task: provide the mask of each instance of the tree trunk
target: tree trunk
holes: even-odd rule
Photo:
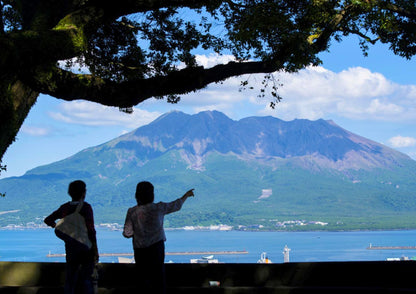
[[[7,80],[0,81],[0,116],[1,120],[0,127],[0,162],[8,147],[13,143],[18,132],[29,112],[31,108],[35,103],[39,94],[28,87],[18,80],[7,81]]]

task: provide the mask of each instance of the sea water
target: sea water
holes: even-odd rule
[[[416,256],[416,250],[371,250],[367,249],[370,245],[377,246],[415,246],[416,230],[394,231],[365,231],[343,232],[256,232],[234,231],[204,231],[168,230],[166,245],[166,262],[189,263],[191,258],[201,258],[201,255],[169,255],[174,252],[199,252],[242,251],[247,253],[241,254],[224,254],[214,255],[214,258],[226,263],[256,263],[260,258],[261,252],[266,252],[269,259],[274,263],[283,263],[283,250],[286,244],[290,250],[288,259],[292,262],[364,261],[373,261]],[[47,257],[48,254],[61,254],[65,253],[63,242],[55,236],[53,229],[0,230],[0,261],[65,262],[64,257]],[[116,256],[100,257],[100,262],[118,262],[118,254],[132,253],[132,246],[131,239],[127,239],[122,236],[121,231],[116,231],[98,228],[97,233],[99,253],[115,253]]]

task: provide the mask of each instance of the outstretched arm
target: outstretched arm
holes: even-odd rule
[[[193,190],[195,189],[190,189],[181,197],[177,199],[174,201],[167,203],[163,203],[161,202],[164,207],[163,210],[165,215],[166,214],[167,214],[180,210],[183,204],[188,197],[193,197],[194,195]]]
[[[191,189],[187,191],[181,198],[184,202],[188,197],[194,197],[194,189]]]

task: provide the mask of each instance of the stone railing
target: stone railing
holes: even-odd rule
[[[385,262],[328,262],[306,263],[256,264],[166,264],[167,288],[167,294],[186,293],[215,293],[234,294],[241,293],[254,294],[289,293],[294,294],[313,293],[326,294],[389,293],[395,294],[408,293],[416,293],[416,285],[415,281],[416,261],[387,261]],[[36,293],[45,294],[52,293],[56,294],[63,293],[65,263],[0,262],[0,294],[32,294]],[[101,263],[99,285],[99,294],[140,293],[140,289],[135,288],[135,277],[134,264]]]

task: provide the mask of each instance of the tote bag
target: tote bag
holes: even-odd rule
[[[88,232],[85,220],[83,216],[78,212],[82,209],[83,201],[80,201],[74,213],[70,214],[59,220],[55,227],[55,232],[57,236],[65,241],[66,237],[69,237],[85,245],[89,249],[93,246],[88,236]],[[62,232],[66,236],[62,238]]]

